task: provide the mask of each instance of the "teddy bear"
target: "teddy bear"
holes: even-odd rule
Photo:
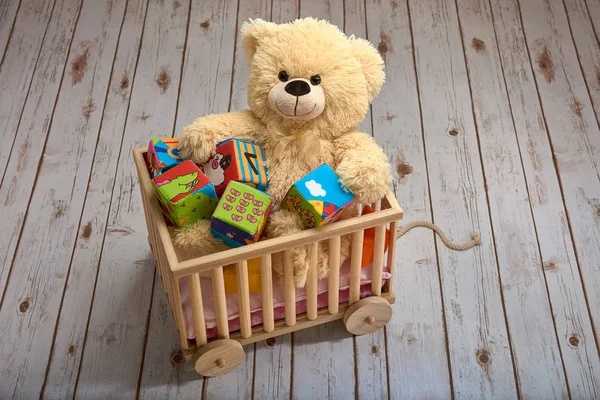
[[[370,103],[380,90],[385,78],[383,61],[375,48],[366,40],[352,36],[348,37],[328,21],[305,18],[283,24],[277,24],[257,19],[245,22],[241,30],[241,40],[250,68],[247,91],[249,110],[209,115],[197,119],[183,130],[179,144],[181,155],[197,163],[204,163],[214,155],[217,144],[229,138],[246,139],[262,146],[265,152],[269,179],[268,194],[272,196],[274,210],[267,221],[266,230],[267,239],[291,234],[305,229],[300,216],[279,207],[283,198],[295,182],[322,164],[327,164],[335,170],[344,189],[354,194],[359,203],[370,204],[384,197],[391,182],[391,168],[387,156],[370,135],[355,130],[365,117]],[[203,220],[178,231],[174,240],[175,245],[198,256],[220,251],[228,247],[210,234],[209,221]],[[295,284],[298,288],[305,285],[309,265],[306,246],[300,246],[291,250]],[[318,258],[318,278],[326,277],[329,268],[327,241],[319,243]],[[351,234],[341,238],[341,261],[347,260],[350,252]],[[279,253],[272,256],[273,269],[279,274],[283,274],[283,255]],[[358,205],[346,210],[341,219],[358,216]]]

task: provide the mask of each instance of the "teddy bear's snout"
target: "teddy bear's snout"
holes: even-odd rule
[[[310,85],[306,82],[302,80],[294,80],[285,85],[285,90],[286,92],[297,97],[305,95],[311,92],[311,90]]]

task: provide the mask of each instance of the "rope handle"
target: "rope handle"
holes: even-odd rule
[[[471,235],[471,240],[462,244],[458,245],[449,240],[445,233],[436,225],[430,222],[426,221],[417,221],[409,224],[398,230],[398,238],[401,237],[409,231],[417,227],[423,227],[428,228],[436,232],[444,244],[449,248],[453,250],[462,251],[467,250],[475,246],[480,245],[480,235],[474,231]]]

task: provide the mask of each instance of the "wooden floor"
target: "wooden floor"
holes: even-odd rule
[[[0,398],[205,398],[392,399],[500,398],[600,398],[600,41],[600,0],[329,0],[0,0],[0,225]],[[131,151],[154,137],[176,135],[198,115],[245,108],[247,67],[238,38],[239,26],[252,16],[284,23],[299,16],[321,17],[374,43],[386,61],[387,82],[361,129],[372,134],[390,156],[396,171],[394,190],[405,211],[404,223],[426,219],[439,225],[457,242],[469,240],[473,230],[481,234],[482,246],[466,252],[450,252],[428,229],[415,230],[398,240],[395,314],[386,329],[369,336],[352,338],[340,321],[246,347],[246,361],[238,370],[220,378],[200,379],[182,357],[173,323],[151,260],[142,206]]]

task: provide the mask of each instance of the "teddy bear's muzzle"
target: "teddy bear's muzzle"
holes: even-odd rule
[[[302,78],[298,78],[284,82],[280,82],[270,89],[268,96],[269,105],[272,109],[284,118],[289,119],[296,119],[309,120],[315,118],[321,114],[325,107],[325,99],[324,92],[321,86],[311,85],[308,80]]]

